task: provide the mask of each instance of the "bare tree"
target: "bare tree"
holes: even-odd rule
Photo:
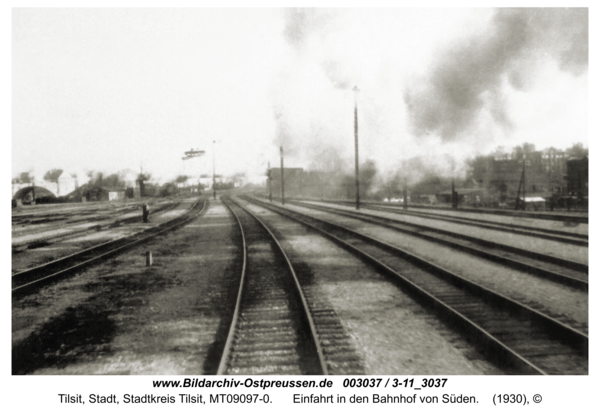
[[[186,182],[190,177],[186,175],[180,175],[175,179],[175,183],[179,184],[182,183]]]
[[[584,148],[582,143],[577,143],[572,146],[573,147],[567,148],[566,152],[569,157],[581,158],[585,156],[589,156],[589,149],[585,148]]]
[[[117,173],[118,174],[111,174],[105,177],[102,178],[104,186],[111,188],[124,188],[126,185],[125,181],[122,175]]]
[[[29,173],[31,172],[22,172],[19,177],[20,183],[32,183],[34,179],[34,177]]]
[[[87,174],[89,178],[88,184],[91,186],[97,186],[102,187],[103,185],[104,172],[91,171],[88,171]]]
[[[49,182],[51,182],[56,183],[57,187],[57,194],[60,194],[59,185],[59,178],[63,172],[63,170],[61,169],[51,169],[45,173],[43,179]]]
[[[51,182],[57,182],[59,178],[63,171],[62,169],[52,169],[48,171],[47,171],[44,176],[44,180]]]

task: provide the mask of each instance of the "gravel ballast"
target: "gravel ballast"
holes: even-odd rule
[[[296,206],[287,206],[287,208],[331,221],[391,244],[436,264],[467,279],[496,291],[522,303],[550,314],[555,317],[567,317],[587,330],[589,310],[588,306],[589,294],[515,270],[422,239],[354,219]]]
[[[235,239],[237,235],[232,219],[220,202],[212,202],[209,211],[177,231],[88,270],[84,273],[43,289],[38,293],[13,302],[12,320],[13,374],[203,374],[215,372],[220,339],[228,325],[231,309],[230,292],[239,277],[236,257],[240,256]],[[145,267],[146,251],[152,251],[154,266]]]
[[[415,224],[427,226],[466,235],[531,251],[562,258],[580,263],[587,264],[588,262],[589,249],[586,247],[572,245],[545,239],[493,230],[487,229],[483,229],[472,226],[453,223],[413,216],[363,209],[360,212],[376,216],[389,218],[410,224]],[[334,207],[344,210],[355,211],[352,207],[335,205]],[[324,204],[330,207],[333,205]],[[316,205],[321,204],[315,202]]]
[[[435,374],[444,375],[501,374],[500,370],[490,364],[464,340],[445,326],[432,314],[417,303],[390,281],[338,246],[300,225],[257,206],[250,206],[251,210],[258,213],[275,232],[291,259],[294,267],[308,267],[312,275],[309,286],[303,287],[332,308],[350,337],[355,349],[363,358],[366,374],[425,375]]]

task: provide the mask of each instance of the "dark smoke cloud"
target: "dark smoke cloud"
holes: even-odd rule
[[[404,96],[414,133],[419,136],[430,134],[440,135],[444,141],[456,140],[476,124],[482,111],[486,109],[496,124],[510,130],[511,122],[507,114],[501,89],[503,81],[507,79],[513,88],[520,90],[526,89],[537,61],[550,57],[557,61],[560,69],[576,76],[586,72],[588,63],[588,9],[501,9],[496,12],[488,32],[466,39],[440,54],[427,76],[420,82],[414,83],[405,90]]]

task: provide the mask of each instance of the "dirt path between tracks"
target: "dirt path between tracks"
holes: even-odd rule
[[[220,202],[213,202],[207,212],[178,231],[91,269],[82,274],[43,289],[38,293],[13,302],[12,321],[12,374],[214,374],[232,308],[230,296],[239,274],[238,263],[237,231],[229,214]],[[153,253],[153,266],[146,266],[146,250]]]

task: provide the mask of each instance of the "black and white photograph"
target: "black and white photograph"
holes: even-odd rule
[[[336,389],[359,394],[347,387],[371,386],[365,403],[407,404],[435,386],[440,404],[485,402],[458,389],[442,394],[455,377],[479,381],[536,376],[587,380],[591,373],[589,276],[589,80],[590,8],[584,6],[486,7],[262,7],[128,7],[118,7],[34,7],[15,5],[10,10],[10,71],[11,261],[10,380],[24,381],[23,376],[68,377],[84,391],[66,391],[46,403],[61,409],[62,404],[152,403],[121,389],[100,396],[84,383],[146,377],[146,392],[173,404],[216,403],[198,388],[185,394],[149,385],[168,378],[197,387],[218,380],[271,379],[302,381],[337,378]],[[346,394],[299,388],[284,401],[262,401],[270,404],[347,404]],[[529,390],[520,397],[537,406]]]

